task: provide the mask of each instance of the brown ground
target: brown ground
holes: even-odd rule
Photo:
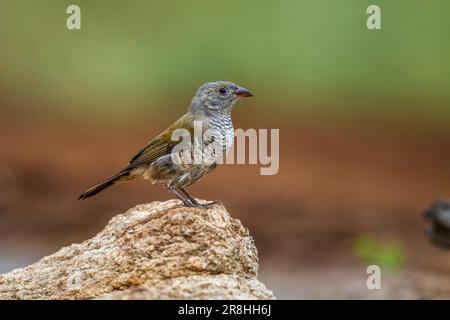
[[[400,128],[372,124],[368,127],[303,121],[292,125],[276,120],[262,127],[280,127],[280,170],[277,176],[259,176],[259,166],[225,165],[190,189],[199,198],[220,199],[234,217],[239,218],[255,238],[260,257],[260,278],[280,298],[344,298],[423,297],[450,296],[450,252],[431,247],[424,235],[423,209],[436,199],[450,197],[450,134],[434,132],[428,128],[412,129],[405,125]],[[136,204],[171,198],[164,189],[142,181],[116,186],[90,200],[76,201],[78,194],[97,181],[121,169],[135,152],[171,120],[161,120],[157,128],[149,128],[141,120],[124,124],[54,123],[47,121],[6,121],[2,118],[0,132],[0,272],[27,264],[69,243],[81,241],[94,234],[113,216]],[[382,291],[368,291],[365,286],[365,264],[354,255],[352,248],[355,238],[362,234],[370,234],[379,239],[394,241],[405,249],[407,267],[399,273],[384,272]],[[243,121],[237,125],[247,128],[255,125],[255,121]]]

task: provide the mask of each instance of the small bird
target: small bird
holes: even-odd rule
[[[80,195],[78,199],[85,199],[93,196],[116,183],[130,181],[136,179],[147,179],[153,184],[163,184],[182,201],[185,206],[192,207],[209,207],[217,202],[200,203],[186,191],[186,188],[196,182],[202,177],[215,169],[218,163],[212,155],[208,156],[208,161],[185,161],[181,163],[173,161],[173,152],[180,141],[172,138],[177,129],[184,129],[192,136],[190,143],[195,144],[195,124],[201,124],[202,134],[208,130],[213,133],[206,139],[201,141],[202,155],[213,150],[223,150],[225,155],[233,144],[234,130],[231,117],[231,111],[235,103],[242,98],[254,96],[251,92],[246,89],[228,81],[207,82],[199,88],[192,100],[185,114],[155,138],[137,154],[132,158],[127,167],[115,175],[92,187]]]

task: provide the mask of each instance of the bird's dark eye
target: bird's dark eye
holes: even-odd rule
[[[224,88],[220,88],[218,91],[221,95],[225,95],[227,92],[228,91]]]

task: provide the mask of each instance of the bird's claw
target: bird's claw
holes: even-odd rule
[[[192,202],[186,202],[183,204],[187,207],[205,208],[210,208],[219,203],[221,202],[219,201],[214,201],[203,203],[201,203],[196,200]]]
[[[213,201],[205,203],[199,203],[197,202],[196,206],[204,208],[210,208],[214,206],[216,204],[220,202],[216,200],[217,201]]]

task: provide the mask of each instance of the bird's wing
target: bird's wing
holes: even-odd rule
[[[157,159],[162,156],[171,153],[173,147],[179,143],[179,141],[172,141],[172,133],[177,129],[185,129],[189,131],[192,137],[193,133],[193,116],[189,114],[186,114],[169,127],[163,132],[156,137],[145,147],[137,154],[131,159],[128,168],[135,168],[143,164],[149,164]]]

